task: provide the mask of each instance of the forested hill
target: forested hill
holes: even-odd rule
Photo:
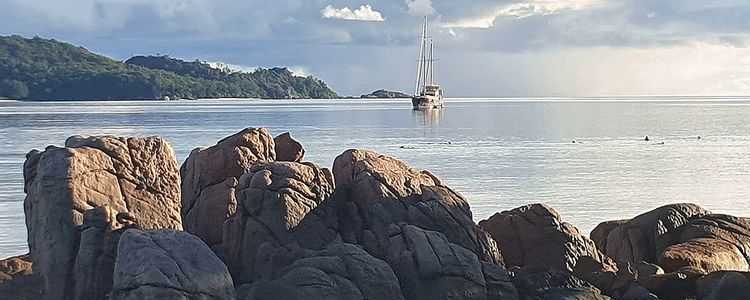
[[[36,38],[28,39],[18,36],[0,37],[0,98],[32,100],[96,100],[119,99],[162,99],[166,96],[173,98],[220,98],[224,97],[281,99],[292,98],[336,98],[340,97],[323,82],[312,77],[295,76],[285,68],[259,69],[253,73],[236,72],[226,69],[216,69],[203,62],[187,62],[165,56],[133,57],[124,63],[90,52],[84,48],[49,39]]]

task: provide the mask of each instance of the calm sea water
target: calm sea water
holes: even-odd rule
[[[0,258],[27,252],[23,204],[22,166],[26,153],[33,148],[41,149],[50,144],[61,145],[68,136],[75,134],[110,134],[132,136],[160,135],[171,141],[181,164],[193,147],[214,145],[217,140],[247,127],[266,127],[275,134],[289,131],[306,146],[307,160],[330,166],[337,155],[350,148],[372,149],[403,160],[417,168],[429,169],[469,199],[476,222],[496,212],[536,202],[551,204],[568,221],[587,233],[600,221],[631,217],[660,205],[676,202],[693,202],[718,212],[750,217],[750,99],[713,97],[695,98],[656,98],[520,99],[475,99],[449,100],[445,111],[413,112],[408,101],[329,101],[294,101],[222,100],[179,102],[71,102],[39,103],[0,101]],[[652,141],[643,141],[647,134]]]

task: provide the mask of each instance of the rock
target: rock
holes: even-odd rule
[[[278,161],[301,162],[304,158],[305,151],[301,143],[296,140],[292,138],[290,133],[286,132],[274,138],[275,150],[276,156],[276,160]]]
[[[72,272],[72,276],[75,284],[73,294],[75,299],[104,299],[112,288],[112,280],[120,235],[125,228],[133,225],[122,223],[123,213],[119,213],[107,206],[102,206],[84,212],[84,220],[81,231],[81,236],[78,251]]]
[[[292,233],[311,211],[315,209],[330,197],[334,190],[333,177],[329,170],[313,163],[274,162],[256,164],[240,178],[236,193],[238,204],[237,213],[228,219],[224,226],[221,256],[231,271],[235,281],[239,283],[249,283],[259,278],[262,268],[258,263],[265,264],[268,260],[257,258],[262,247],[274,249],[297,242]]]
[[[0,260],[0,299],[36,300],[42,298],[41,289],[41,283],[38,277],[33,274],[33,265],[28,254]]]
[[[599,224],[594,228],[590,234],[590,238],[595,244],[598,250],[604,252],[607,247],[607,240],[608,236],[611,231],[619,226],[625,224],[630,220],[615,220],[613,221],[609,221],[603,222]]]
[[[384,258],[387,252],[386,245],[393,234],[388,231],[391,226],[401,222],[415,226],[425,230],[440,232],[451,242],[467,249],[478,256],[480,260],[502,265],[502,256],[493,239],[473,222],[468,203],[462,196],[448,187],[438,178],[427,171],[418,171],[395,159],[374,152],[361,150],[348,150],[335,159],[333,171],[337,187],[334,202],[337,207],[338,233],[345,242],[363,245],[366,251],[377,258]]]
[[[66,148],[90,148],[97,149],[105,153],[111,158],[113,166],[127,210],[121,210],[117,207],[112,206],[117,212],[127,212],[136,219],[139,227],[148,230],[165,228],[182,229],[182,222],[180,214],[180,176],[174,151],[169,143],[160,137],[136,138],[125,138],[110,136],[74,136],[66,140]]]
[[[742,252],[733,244],[720,239],[697,238],[686,242],[670,246],[662,253],[658,260],[658,265],[664,268],[665,271],[672,272],[680,269],[684,267],[694,267],[700,270],[704,274],[712,272],[725,270],[740,271],[748,271],[748,261]]]
[[[80,228],[84,220],[84,212],[97,207],[106,206],[117,212],[128,212],[144,229],[169,228],[182,229],[179,211],[179,178],[173,149],[166,141],[158,137],[142,138],[121,138],[109,136],[91,137],[75,136],[66,140],[66,148],[49,147],[43,152],[31,151],[24,166],[25,190],[27,194],[24,205],[30,253],[35,271],[41,278],[46,298],[59,299],[72,296],[71,272],[76,259],[81,237]]]
[[[611,299],[609,296],[603,295],[599,289],[567,272],[561,271],[555,271],[545,272],[533,271],[517,268],[514,272],[513,280],[517,289],[521,299],[527,299],[586,300]]]
[[[234,177],[229,177],[224,182],[206,187],[200,194],[193,207],[184,218],[184,226],[187,231],[203,239],[209,246],[214,247],[222,243],[223,235],[223,226],[225,221],[236,213],[237,209],[237,202],[235,194],[236,188],[238,184],[238,179]]]
[[[641,261],[655,263],[657,259],[666,248],[677,243],[682,232],[679,228],[692,220],[708,214],[708,211],[694,204],[670,204],[640,215],[623,224],[612,229],[607,236],[605,254],[619,263],[624,262],[635,263]]]
[[[750,223],[750,218],[742,218],[717,214],[712,214],[696,218],[681,228],[682,231],[678,241],[682,243],[674,245],[666,250],[659,259],[665,270],[677,269],[683,266],[691,266],[701,269],[705,273],[722,270],[750,271]]]
[[[377,99],[398,98],[411,98],[411,95],[406,94],[401,92],[391,91],[389,91],[382,89],[373,92],[369,94],[364,94],[359,97],[362,98],[373,98]]]
[[[237,204],[234,197],[237,180],[256,163],[274,161],[276,157],[274,141],[270,133],[266,129],[248,128],[221,140],[214,146],[207,148],[198,148],[193,150],[180,169],[180,173],[182,180],[182,209],[181,213],[185,226],[185,230],[198,236],[211,246],[216,247],[221,241],[221,233],[224,222],[235,213]]]
[[[656,295],[661,299],[668,300],[676,299],[683,300],[686,298],[694,296],[696,292],[696,280],[704,275],[698,270],[688,268],[684,268],[677,271],[669,273],[638,278],[638,282],[652,293]]]
[[[142,231],[130,228],[123,233],[118,246],[113,278],[113,288],[109,299],[153,299],[157,298],[170,299],[231,299],[235,296],[232,280],[226,267],[201,239],[186,232],[166,229],[151,231]]]
[[[750,273],[746,272],[739,272],[724,271],[720,272],[714,272],[703,277],[697,280],[697,295],[696,299],[709,300],[744,300],[750,298]]]
[[[309,251],[297,259],[290,265],[284,268],[270,280],[266,279],[257,281],[252,284],[243,286],[238,291],[238,299],[390,299],[403,299],[398,281],[390,266],[383,261],[373,257],[359,247],[349,244],[335,243],[319,251]]]
[[[28,254],[24,255],[18,256],[8,258],[0,261],[0,283],[2,283],[11,280],[14,276],[19,275],[29,275],[33,274],[32,267],[32,263],[29,258]]]
[[[391,267],[398,278],[405,299],[486,299],[490,296],[497,297],[501,299],[513,299],[517,297],[515,289],[510,283],[509,278],[502,267],[486,262],[482,263],[476,255],[469,250],[449,241],[442,233],[424,230],[415,226],[401,223],[400,225],[392,225],[389,231],[393,233],[389,239],[386,246],[387,252],[385,260]],[[489,286],[486,277],[492,280]]]
[[[506,265],[523,267],[524,269],[541,271],[554,270],[572,272],[580,257],[590,257],[597,262],[610,264],[609,269],[615,272],[616,268],[601,254],[591,240],[580,234],[576,228],[568,223],[562,221],[558,213],[550,207],[542,204],[531,204],[513,210],[495,214],[487,220],[482,221],[478,224],[493,237],[501,251]]]

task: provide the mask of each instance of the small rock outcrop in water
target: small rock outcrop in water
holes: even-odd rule
[[[549,206],[537,203],[498,213],[475,225],[467,200],[429,171],[417,170],[396,159],[370,151],[349,149],[335,159],[332,171],[315,163],[303,162],[303,146],[284,134],[274,139],[266,129],[248,128],[207,148],[194,150],[180,169],[181,187],[171,147],[159,138],[71,137],[64,148],[49,147],[45,152],[31,151],[24,169],[27,197],[25,205],[31,255],[0,260],[0,298],[20,299],[235,299],[700,299],[750,299],[750,219],[714,214],[694,204],[671,204],[629,219],[603,222],[587,238]]]
[[[67,139],[65,148],[50,146],[44,152],[31,151],[24,166],[25,190],[27,195],[24,205],[28,235],[30,256],[34,264],[34,272],[41,277],[45,297],[62,299],[74,296],[73,278],[86,275],[75,273],[84,269],[88,272],[100,267],[89,265],[92,255],[100,255],[109,246],[98,244],[109,239],[100,232],[87,234],[86,216],[88,210],[106,206],[117,212],[128,212],[143,229],[172,228],[181,230],[179,177],[174,152],[169,144],[161,138],[121,138],[110,136],[91,137],[75,136]],[[82,268],[76,265],[87,264]]]
[[[409,98],[412,96],[405,93],[381,89],[373,92],[369,94],[364,94],[359,97],[361,98],[379,99],[398,98]]]
[[[153,299],[157,297],[163,299],[231,299],[235,296],[232,280],[226,267],[202,240],[188,233],[167,229],[152,231],[143,231],[131,229],[124,232],[119,241],[113,279],[113,286],[110,296],[112,300],[141,299]]]

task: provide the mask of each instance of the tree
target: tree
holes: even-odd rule
[[[21,100],[28,98],[29,94],[29,90],[27,85],[20,81],[16,80],[12,80],[4,79],[0,84],[0,97],[12,99]]]

